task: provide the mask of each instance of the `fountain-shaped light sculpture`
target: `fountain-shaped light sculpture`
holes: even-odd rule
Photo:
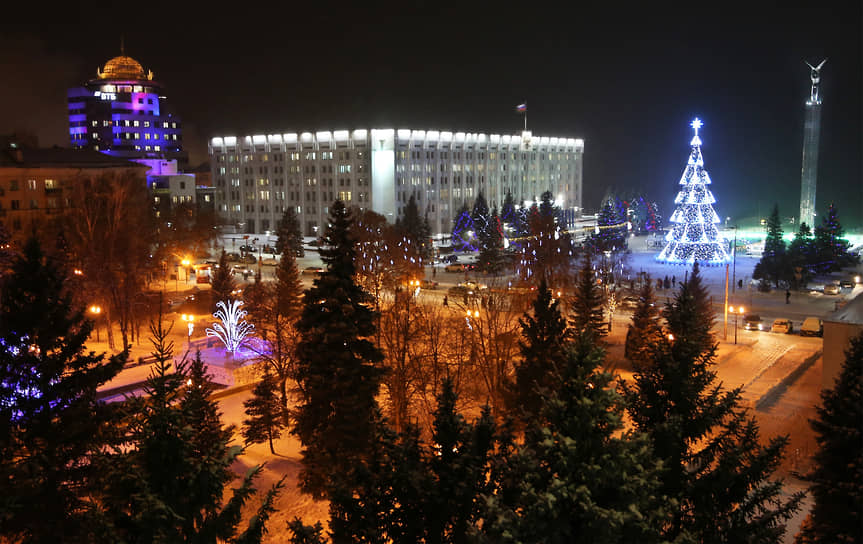
[[[219,319],[222,323],[214,323],[212,328],[206,328],[207,336],[214,336],[219,338],[225,345],[228,352],[235,353],[246,340],[248,335],[253,331],[254,325],[245,321],[246,311],[239,309],[243,302],[238,300],[234,300],[226,302],[222,301],[217,302],[217,311],[213,314],[215,318]]]

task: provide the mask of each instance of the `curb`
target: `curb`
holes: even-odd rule
[[[758,411],[764,411],[770,408],[788,388],[792,384],[822,356],[822,351],[820,350],[814,353],[803,361],[776,384],[760,397],[755,403],[755,409]]]

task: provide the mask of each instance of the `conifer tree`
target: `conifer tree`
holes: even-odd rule
[[[264,523],[273,509],[273,503],[281,485],[281,481],[271,488],[243,533],[237,534],[243,506],[255,492],[252,482],[261,470],[260,465],[248,471],[239,487],[234,489],[231,498],[224,502],[225,487],[237,477],[229,468],[243,450],[238,446],[230,446],[233,427],[223,427],[215,401],[207,397],[212,387],[199,356],[192,364],[182,360],[173,368],[173,343],[167,339],[170,329],[164,327],[160,315],[159,320],[151,324],[154,362],[142,397],[134,397],[123,402],[123,425],[118,427],[115,447],[104,454],[99,463],[104,493],[103,514],[111,541],[172,542],[212,542],[218,539],[229,542],[259,542],[265,528]]]
[[[817,409],[817,417],[809,422],[815,432],[818,448],[814,456],[814,468],[804,477],[809,482],[814,504],[797,537],[797,543],[804,544],[851,542],[860,542],[863,537],[863,481],[863,436],[863,334],[852,339],[841,372],[832,389],[821,391],[822,403]]]
[[[741,405],[740,388],[725,392],[716,381],[716,344],[711,331],[714,315],[695,263],[690,279],[682,283],[673,301],[666,306],[664,313],[667,326],[657,340],[646,346],[648,356],[635,363],[634,384],[623,385],[629,414],[637,429],[649,435],[656,455],[663,463],[661,492],[677,503],[664,528],[664,537],[702,542],[774,542],[781,538],[785,522],[798,508],[801,494],[782,499],[782,481],[770,479],[781,460],[787,437],[774,438],[761,446],[757,425]]]
[[[509,229],[514,234],[517,230],[517,222],[518,220],[516,216],[517,211],[515,207],[515,202],[513,197],[511,191],[507,191],[503,202],[501,206],[500,215],[500,220],[505,229]]]
[[[303,240],[300,223],[292,206],[286,206],[280,219],[277,226],[277,234],[276,251],[281,255],[290,254],[296,257],[300,257],[304,256]]]
[[[603,295],[596,282],[589,251],[584,251],[582,266],[578,276],[573,297],[572,314],[570,326],[574,334],[579,334],[584,331],[590,331],[597,338],[606,334],[606,325],[603,315]]]
[[[850,242],[844,237],[845,233],[839,220],[838,211],[832,203],[827,212],[822,218],[822,224],[815,227],[814,241],[818,271],[823,272],[832,272],[855,263],[859,260],[849,252]]]
[[[561,386],[558,391],[541,391],[541,409],[536,423],[527,427],[523,445],[503,460],[492,479],[501,483],[494,494],[487,497],[482,529],[491,542],[544,542],[548,543],[597,542],[610,543],[659,542],[659,525],[665,515],[665,500],[658,496],[660,469],[652,455],[647,435],[622,430],[624,406],[619,394],[611,386],[612,374],[598,370],[603,354],[593,346],[593,336],[586,331],[577,338],[574,350],[558,355],[557,365]]]
[[[290,252],[283,254],[275,272],[276,280],[272,282],[262,282],[256,281],[243,292],[251,320],[255,325],[255,331],[264,342],[260,347],[250,347],[257,355],[257,359],[265,363],[274,375],[282,408],[281,412],[286,418],[289,403],[288,392],[288,381],[292,379],[297,361],[296,346],[299,336],[296,326],[302,307],[303,288],[294,256]]]
[[[99,496],[98,471],[93,465],[91,457],[107,443],[107,433],[114,421],[112,408],[96,401],[97,388],[111,380],[122,368],[127,357],[124,353],[104,361],[104,356],[86,352],[85,343],[92,329],[92,323],[85,320],[83,309],[74,305],[67,284],[66,272],[44,255],[36,238],[32,236],[25,244],[22,254],[15,257],[0,293],[0,498],[0,534],[12,541],[29,542],[87,542],[97,540],[94,527],[95,505],[87,496]]]
[[[479,240],[480,251],[478,258],[483,271],[488,273],[495,274],[499,272],[502,265],[503,234],[500,220],[496,207],[492,212],[483,230],[477,233]]]
[[[232,271],[227,259],[227,253],[223,250],[220,256],[219,262],[211,281],[211,314],[217,310],[216,304],[219,302],[227,302],[235,299],[233,292],[236,288],[236,284],[232,275]]]
[[[302,442],[303,469],[301,473],[301,488],[316,497],[322,497],[330,487],[365,459],[373,448],[374,418],[377,408],[375,397],[378,393],[382,370],[376,366],[384,357],[370,339],[375,333],[376,314],[370,307],[370,296],[355,283],[355,245],[350,232],[351,219],[342,201],[336,201],[331,208],[330,223],[320,252],[327,269],[304,295],[304,308],[297,326],[301,336],[297,349],[298,360],[296,378],[302,397],[294,415],[295,424],[292,431]]]
[[[628,328],[625,343],[625,357],[631,361],[641,364],[648,364],[649,356],[647,352],[647,347],[654,343],[662,333],[659,320],[660,312],[653,289],[652,280],[648,275],[638,291],[638,301],[632,317],[632,321]]]
[[[481,417],[471,424],[456,410],[457,396],[450,380],[443,381],[435,416],[431,445],[421,444],[416,427],[410,427],[397,435],[379,415],[374,429],[376,446],[365,463],[353,467],[355,488],[336,486],[330,494],[330,540],[335,543],[348,542],[467,542],[476,535],[476,530],[483,508],[483,497],[490,493],[488,475],[496,438],[494,424],[488,408],[483,409]],[[293,543],[322,543],[327,541],[320,526],[304,526],[299,518],[289,523]]]
[[[785,282],[791,279],[782,228],[777,205],[775,205],[767,221],[767,231],[762,256],[753,273],[753,279],[763,279],[778,288],[781,282]]]
[[[565,352],[568,332],[566,321],[560,311],[560,299],[552,299],[552,294],[543,278],[540,283],[533,305],[532,315],[526,313],[520,320],[523,338],[519,342],[521,353],[521,360],[515,363],[515,382],[508,397],[510,413],[515,414],[522,412],[527,424],[539,414],[542,394],[549,394],[557,388],[559,377],[562,369],[556,367]]]
[[[791,269],[794,287],[799,289],[805,287],[814,275],[813,271],[816,263],[816,258],[814,242],[810,228],[805,222],[800,224],[798,231],[789,245],[788,254],[789,266]]]
[[[247,419],[244,419],[242,433],[246,445],[268,442],[271,453],[275,454],[273,440],[281,437],[281,431],[284,426],[286,417],[282,413],[284,409],[276,393],[277,385],[273,375],[266,369],[262,378],[254,387],[251,398],[243,402]]]
[[[627,246],[626,239],[625,211],[620,200],[609,194],[602,206],[597,217],[597,226],[600,232],[591,234],[589,244],[593,251],[599,253],[606,251],[615,252],[625,250]]]
[[[397,220],[396,225],[399,231],[410,240],[412,244],[421,258],[425,259],[429,258],[432,248],[429,242],[431,234],[427,219],[420,214],[414,195],[412,194],[403,210],[403,214]]]
[[[464,203],[454,216],[453,225],[453,230],[451,236],[451,245],[458,250],[467,251],[471,251],[475,249],[471,244],[468,232],[475,232],[475,228],[470,209]]]

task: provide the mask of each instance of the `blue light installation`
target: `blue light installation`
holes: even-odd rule
[[[698,117],[690,123],[696,134],[691,141],[691,151],[686,168],[679,183],[681,188],[675,200],[676,207],[670,218],[671,228],[666,236],[667,245],[657,257],[659,262],[676,263],[692,263],[696,261],[705,264],[722,264],[729,261],[729,257],[725,249],[726,241],[720,237],[716,225],[721,221],[712,206],[716,201],[707,185],[712,183],[705,168],[701,150],[701,142],[697,131],[704,125]]]

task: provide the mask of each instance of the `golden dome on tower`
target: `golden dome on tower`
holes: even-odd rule
[[[153,76],[152,72],[145,73],[143,68],[139,62],[128,56],[122,55],[110,59],[105,65],[103,70],[97,70],[97,74],[100,79],[117,79],[152,80]]]

